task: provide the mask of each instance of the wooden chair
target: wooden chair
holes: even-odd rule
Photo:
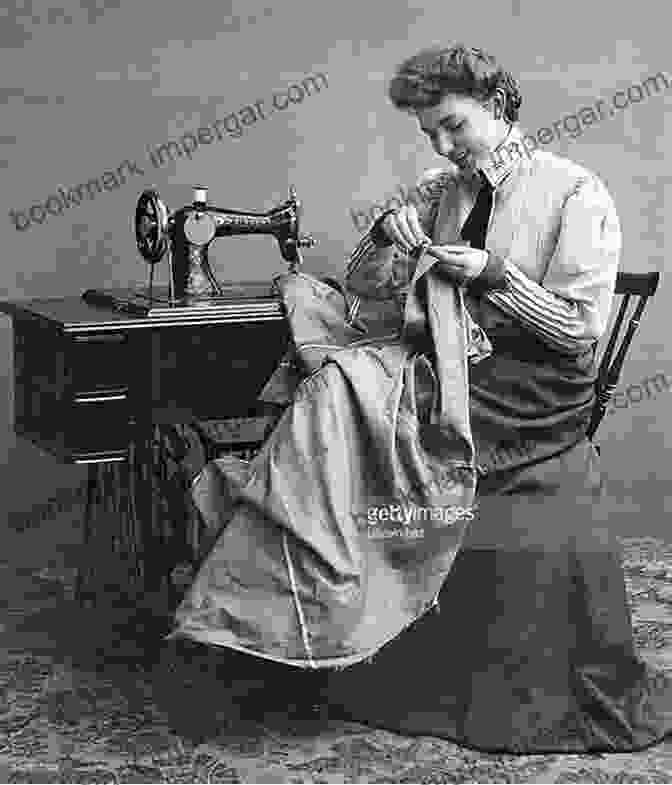
[[[627,353],[640,323],[649,297],[654,296],[659,283],[660,273],[656,271],[647,273],[618,273],[615,289],[615,295],[622,296],[620,306],[600,362],[596,384],[596,399],[587,433],[588,437],[593,440],[596,432],[606,413],[607,407],[618,383]],[[639,297],[630,319],[615,356],[616,346],[632,297]]]

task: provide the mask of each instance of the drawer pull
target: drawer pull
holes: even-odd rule
[[[76,395],[74,399],[74,403],[93,403],[98,402],[121,401],[127,399],[127,392],[117,392],[113,393],[97,393]]]
[[[109,333],[102,333],[90,334],[74,335],[73,339],[75,343],[122,343],[127,340],[127,333]]]
[[[115,462],[123,462],[128,460],[128,454],[104,454],[94,457],[77,457],[72,461],[76,464],[95,464]]]

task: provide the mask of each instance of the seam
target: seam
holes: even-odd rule
[[[287,538],[287,531],[283,530],[282,540],[283,546],[283,552],[288,572],[293,597],[299,623],[303,644],[308,658],[309,666],[316,670],[317,666],[314,660],[312,649],[310,644],[308,631],[296,584],[295,576],[288,545]]]

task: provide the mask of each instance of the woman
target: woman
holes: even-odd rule
[[[402,340],[368,340],[345,316],[337,290],[304,275],[287,276],[281,284],[305,377],[276,428],[250,466],[226,460],[208,465],[194,484],[193,498],[215,537],[178,613],[178,635],[285,664],[347,667],[329,674],[322,698],[334,712],[397,731],[442,736],[480,749],[523,752],[636,750],[660,740],[672,726],[672,684],[637,658],[618,552],[599,510],[604,490],[595,449],[585,436],[594,401],[595,345],[607,326],[621,245],[619,222],[610,196],[594,173],[547,152],[528,153],[517,120],[521,98],[514,79],[483,51],[458,46],[424,51],[403,64],[389,87],[393,103],[413,115],[449,168],[428,172],[417,188],[423,201],[380,216],[355,249],[345,274],[351,292],[376,300],[394,299],[404,307]],[[422,535],[411,538],[398,513],[414,506],[475,513],[423,523]],[[309,685],[304,673],[289,689],[300,691]]]
[[[402,298],[414,265],[409,252],[420,246],[436,260],[438,272],[465,288],[468,311],[490,339],[493,354],[469,369],[470,417],[479,468],[478,513],[438,597],[440,613],[428,613],[366,663],[332,675],[327,700],[352,718],[402,732],[442,736],[479,749],[527,752],[634,751],[656,742],[672,729],[672,687],[668,679],[650,670],[636,654],[618,550],[599,511],[604,492],[596,451],[585,435],[594,401],[596,343],[607,327],[621,244],[619,222],[611,199],[600,179],[584,168],[548,152],[529,151],[517,122],[521,98],[515,80],[483,51],[458,46],[425,50],[401,64],[388,90],[394,106],[413,115],[439,155],[450,161],[448,170],[428,172],[423,181],[424,200],[381,215],[360,242],[349,262],[345,282],[353,293],[373,299]]]

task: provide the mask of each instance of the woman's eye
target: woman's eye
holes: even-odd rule
[[[450,133],[454,133],[460,130],[464,126],[466,121],[462,121],[458,123],[453,125],[446,124],[442,124],[441,128]],[[425,134],[431,139],[436,135],[436,132],[425,130]]]

